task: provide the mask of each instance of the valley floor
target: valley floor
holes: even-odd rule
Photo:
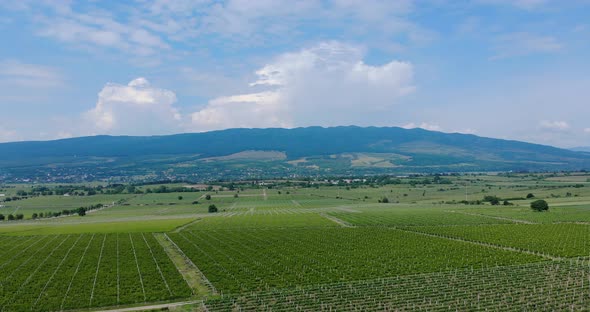
[[[247,187],[239,190],[183,193],[98,195],[81,197],[39,196],[3,204],[0,213],[7,214],[19,211],[29,214],[99,203],[119,203],[86,215],[0,223],[0,306],[2,311],[80,311],[97,310],[131,311],[167,309],[174,311],[427,311],[587,310],[590,305],[590,184],[586,177],[527,175],[501,176],[476,175],[451,177],[451,183],[408,183],[378,186]],[[539,199],[549,202],[549,212],[533,212],[529,202]],[[478,201],[487,196],[496,196],[502,200],[500,206]],[[208,213],[210,205],[216,205],[217,213]],[[22,185],[4,190],[16,192]]]

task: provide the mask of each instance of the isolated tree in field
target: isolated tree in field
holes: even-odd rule
[[[209,213],[214,213],[218,212],[218,207],[217,209],[216,205],[212,204],[213,205],[209,205],[208,210]]]
[[[11,221],[15,220],[15,219],[14,215],[10,214],[8,216],[8,220]]]
[[[529,199],[536,197],[533,195],[535,194],[530,193],[528,194],[527,194],[526,198]]]
[[[178,200],[180,201],[183,200],[183,196],[178,196]]]
[[[381,203],[389,203],[389,199],[387,197],[384,197],[378,201]]]
[[[33,213],[32,215],[32,219],[37,219],[38,218],[38,214],[37,213]]]
[[[23,220],[24,219],[24,215],[22,214],[17,214],[16,217],[17,220]]]
[[[531,203],[531,208],[536,211],[546,211],[550,208],[549,207],[548,203],[544,200],[538,200]]]
[[[0,214],[0,221],[4,221],[6,217],[2,214]]]
[[[205,198],[207,200],[211,200],[211,195],[209,194],[207,194]]]

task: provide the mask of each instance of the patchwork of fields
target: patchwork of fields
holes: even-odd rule
[[[344,186],[298,187],[286,186],[276,189],[254,187],[231,191],[81,196],[40,196],[3,203],[2,212],[22,211],[27,213],[59,210],[110,202],[118,204],[80,216],[76,215],[32,220],[28,214],[23,221],[0,221],[0,311],[42,311],[87,310],[145,305],[147,309],[176,302],[189,302],[169,310],[248,311],[437,310],[586,310],[590,305],[590,183],[578,182],[574,188],[568,180],[544,179],[532,175],[523,177],[471,176],[453,177],[453,184],[407,184],[351,188]],[[482,199],[489,194],[508,200],[510,205],[461,205],[460,200]],[[551,205],[549,212],[533,212],[528,206],[532,199],[524,198],[534,192],[534,199],[546,199]],[[21,186],[4,189],[10,197]],[[218,207],[218,213],[207,213],[210,205]],[[390,203],[378,203],[386,196]]]

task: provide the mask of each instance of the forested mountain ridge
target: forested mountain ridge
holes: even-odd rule
[[[475,171],[542,170],[571,170],[590,169],[590,154],[530,143],[481,137],[473,135],[391,127],[364,127],[349,126],[328,128],[316,127],[288,129],[273,128],[267,129],[232,129],[217,131],[159,136],[96,136],[38,142],[20,142],[0,144],[0,175],[7,179],[90,180],[114,177],[129,179],[178,178],[193,180],[205,180],[221,178],[233,178],[272,177],[300,175],[331,175]]]

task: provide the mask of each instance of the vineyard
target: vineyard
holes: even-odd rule
[[[276,311],[512,311],[516,310],[535,311],[586,311],[590,305],[590,271],[587,263],[551,262],[471,270],[457,270],[441,273],[434,273],[321,285],[301,288],[248,294],[207,301],[206,306],[208,311],[249,311],[253,310]]]
[[[444,236],[510,247],[562,257],[586,257],[590,255],[590,226],[585,224],[575,224],[560,223],[556,224],[535,224],[468,226],[436,227],[414,227],[411,230]]]
[[[589,311],[590,302],[590,182],[575,186],[566,181],[542,179],[542,175],[520,175],[514,178],[476,175],[447,178],[455,184],[419,184],[414,177],[406,184],[350,186],[330,185],[267,188],[252,184],[240,188],[158,193],[165,185],[137,186],[132,193],[86,195],[82,196],[34,195],[2,203],[4,212],[56,211],[117,200],[116,204],[90,212],[86,216],[72,215],[35,219],[25,214],[24,220],[0,221],[0,311],[86,311],[133,308],[149,310],[200,311],[537,311]],[[529,203],[539,199],[548,200],[551,209],[545,212],[533,212]],[[18,187],[0,187],[10,198],[24,193]],[[502,199],[496,206],[484,199],[495,196]],[[209,206],[215,206],[219,211],[209,213]],[[176,190],[184,184],[166,187]]]
[[[340,219],[352,224],[360,226],[416,226],[439,225],[476,225],[506,223],[513,223],[512,221],[471,214],[459,213],[455,211],[456,207],[446,207],[442,208],[419,205],[407,205],[403,206],[391,207],[387,209],[381,208],[357,209],[363,213],[329,212],[329,214]]]
[[[4,237],[1,241],[3,248],[0,252],[0,270],[6,273],[1,276],[0,305],[3,311],[42,311],[65,310],[168,300],[190,296],[191,292],[180,274],[151,234],[83,234],[81,235],[63,235],[16,237]]]
[[[420,273],[452,270],[462,268],[477,268],[542,261],[541,257],[485,247],[468,243],[424,236],[392,229],[368,228],[358,228],[318,229],[308,228],[306,229],[284,229],[226,230],[191,231],[168,234],[172,239],[222,293],[234,293],[256,291],[267,291],[274,288],[285,288],[316,284],[360,280]]]

